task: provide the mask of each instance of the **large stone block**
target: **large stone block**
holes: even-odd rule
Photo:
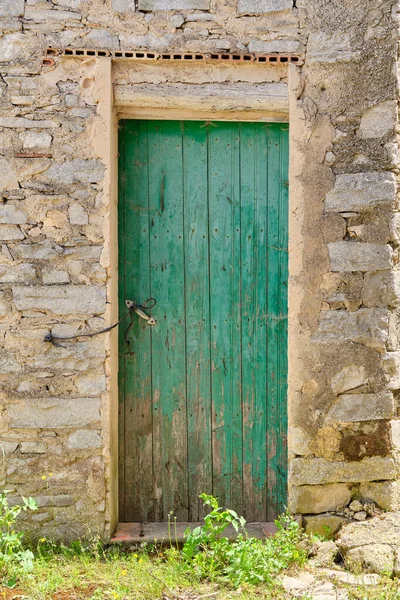
[[[362,272],[383,270],[391,268],[393,252],[389,245],[384,245],[345,241],[328,243],[328,248],[331,270],[334,272],[347,272],[362,271]]]
[[[396,351],[392,352],[388,352],[382,356],[382,367],[384,372],[386,376],[387,387],[392,390],[398,390],[400,387],[400,351]]]
[[[330,212],[361,212],[369,210],[375,206],[388,205],[394,205],[396,198],[396,184],[395,175],[390,172],[369,172],[367,173],[345,174],[337,175],[334,187],[327,195],[325,201],[325,211]]]
[[[359,491],[363,502],[373,502],[384,510],[393,511],[400,510],[400,481],[384,481],[380,482],[363,482],[360,486]]]
[[[103,179],[104,173],[104,167],[100,161],[94,159],[88,160],[78,158],[70,161],[66,161],[63,163],[53,163],[49,169],[43,174],[46,180],[63,185],[69,185],[75,183],[98,183]]]
[[[356,422],[389,419],[393,417],[394,409],[394,404],[392,392],[384,392],[380,394],[348,394],[339,396],[329,410],[326,416],[326,423],[349,422]]]
[[[50,120],[35,120],[22,117],[0,117],[0,127],[15,129],[31,129],[33,128],[38,129],[53,128],[58,127],[58,123],[54,121]]]
[[[311,31],[309,36],[307,50],[307,61],[310,63],[316,62],[323,63],[333,63],[355,61],[361,60],[361,51],[352,49],[351,37],[349,33],[345,32]]]
[[[24,44],[26,44],[26,36],[22,34],[18,33],[11,33],[3,36],[0,40],[0,64],[5,62],[18,61],[24,49]]]
[[[41,287],[17,286],[13,286],[13,296],[15,304],[18,310],[47,310],[59,315],[76,314],[83,314],[87,315],[105,313],[106,290],[102,287],[79,285],[61,285],[59,286],[39,286]]]
[[[360,137],[368,139],[373,138],[380,138],[391,132],[397,124],[397,102],[394,100],[387,100],[379,103],[373,106],[363,113],[360,124],[359,131]]]
[[[340,483],[334,484],[306,486],[295,487],[291,489],[290,497],[289,510],[295,514],[317,514],[325,512],[334,511],[340,506],[347,506],[351,499],[351,491],[347,484]]]
[[[100,448],[102,444],[100,433],[98,431],[90,430],[78,430],[71,434],[68,438],[68,443],[67,441],[68,448],[75,449],[85,449]]]
[[[25,238],[24,234],[19,227],[3,225],[0,225],[0,241],[12,241],[21,240]]]
[[[291,10],[293,7],[293,0],[238,0],[238,12],[248,14],[257,14],[274,12],[287,10]]]
[[[302,458],[295,458],[291,460],[289,479],[293,485],[299,486],[306,485],[319,485],[329,483],[374,481],[375,480],[391,480],[396,478],[398,473],[394,460],[389,457],[382,457],[378,456],[365,458],[360,461],[347,462],[341,461],[334,462],[321,458],[306,459]]]
[[[333,392],[337,395],[341,394],[346,391],[353,390],[364,385],[368,382],[368,377],[364,366],[358,365],[349,365],[344,368],[333,376],[331,380],[331,387]]]
[[[16,17],[23,16],[24,12],[24,0],[1,0],[0,5],[0,17]]]
[[[249,47],[249,52],[256,53],[263,53],[267,54],[272,53],[297,53],[302,49],[302,45],[298,42],[294,40],[278,40],[280,39],[268,41],[254,40],[250,42]]]
[[[15,404],[9,404],[7,407],[7,416],[10,420],[10,427],[21,429],[54,429],[76,427],[98,423],[100,420],[100,400],[92,398],[66,399],[54,398],[28,399]]]
[[[42,22],[51,23],[52,21],[61,22],[77,20],[81,20],[82,17],[81,14],[76,12],[63,10],[43,9],[37,8],[33,6],[27,6],[25,10],[25,19],[34,21],[38,22]]]
[[[207,10],[210,4],[209,0],[138,0],[138,6],[139,10],[146,11],[169,10],[187,10],[200,9]]]
[[[376,544],[368,545],[350,549],[346,553],[344,562],[347,569],[354,572],[359,573],[362,571],[370,573],[377,573],[379,574],[384,572],[390,575],[393,573],[394,563],[394,555],[393,548],[387,544]]]
[[[13,224],[18,225],[27,223],[28,219],[28,215],[27,212],[18,206],[10,203],[0,204],[0,223],[5,224]]]
[[[18,189],[18,181],[13,167],[7,159],[0,157],[0,195],[6,190]]]
[[[27,284],[33,282],[36,278],[36,270],[33,264],[20,264],[15,266],[0,265],[0,283],[23,283]]]
[[[136,2],[136,0],[111,0],[112,9],[116,12],[118,13],[122,13],[135,12]]]
[[[304,522],[305,528],[305,532],[310,535],[319,535],[328,538],[332,538],[340,529],[345,521],[345,519],[336,515],[326,514],[321,514],[323,515],[309,516],[305,517]]]
[[[388,271],[380,271],[373,273],[366,273],[364,277],[364,283],[362,295],[363,304],[368,307],[389,307],[394,308],[398,306],[400,301],[400,272],[387,270]]]
[[[389,311],[383,309],[377,308],[375,309],[363,309],[353,312],[349,312],[344,310],[332,311],[322,311],[320,315],[319,327],[312,338],[316,342],[327,343],[351,341],[375,348],[383,349],[388,339],[389,317]]]

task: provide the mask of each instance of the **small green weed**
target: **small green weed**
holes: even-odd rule
[[[22,511],[33,511],[37,510],[37,503],[31,498],[22,497],[23,505],[18,505],[10,506],[7,497],[8,492],[4,491],[0,496],[0,576],[1,582],[9,587],[14,587],[17,580],[18,573],[32,570],[34,557],[33,553],[29,550],[24,548],[22,543],[23,533],[16,531],[16,522],[19,515]]]
[[[201,580],[218,581],[229,583],[234,587],[238,587],[243,584],[271,584],[277,574],[295,564],[302,564],[307,560],[306,552],[298,546],[305,537],[298,524],[288,515],[281,516],[276,522],[278,531],[273,537],[262,540],[247,537],[244,527],[246,522],[243,517],[239,517],[235,511],[219,507],[217,499],[203,493],[201,497],[205,505],[211,507],[211,512],[204,518],[204,526],[198,527],[185,533],[186,541],[182,551],[183,558],[189,568],[194,570]],[[230,524],[238,534],[236,540],[232,542],[222,535]]]

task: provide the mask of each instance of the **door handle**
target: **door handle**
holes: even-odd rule
[[[145,312],[147,310],[151,310],[156,304],[156,300],[153,298],[149,298],[143,303],[138,305],[135,301],[129,300],[125,300],[125,304],[128,309],[132,310],[140,317],[146,321],[149,326],[153,326],[156,325],[156,320],[150,315]]]

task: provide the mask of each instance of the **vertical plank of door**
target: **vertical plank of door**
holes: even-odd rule
[[[152,494],[151,478],[152,468],[151,359],[150,328],[134,314],[133,324],[128,333],[129,348],[123,341],[125,361],[125,485],[126,519],[130,521],[149,520],[153,518],[151,498]],[[149,274],[149,227],[148,186],[147,123],[139,121],[127,121],[125,125],[125,176],[126,182],[124,216],[125,254],[124,258],[125,280],[124,294],[121,298],[122,303],[128,298],[140,303],[149,296],[150,287]],[[123,337],[124,325],[119,334]]]
[[[287,124],[279,124],[280,146],[281,200],[279,204],[279,245],[282,249],[280,253],[280,276],[279,313],[283,318],[279,320],[279,350],[280,362],[279,369],[280,377],[279,381],[278,406],[279,422],[277,452],[277,501],[278,513],[282,513],[287,505],[287,468],[288,458],[287,454],[288,410],[287,404],[288,368],[288,278],[289,274],[288,267],[288,224],[289,208],[288,204],[289,188],[288,180],[289,170],[289,137]]]
[[[266,237],[267,231],[266,212],[266,163],[267,147],[266,124],[248,123],[241,123],[240,159],[241,191],[241,250],[242,272],[242,391],[243,413],[243,470],[244,510],[248,521],[266,521],[266,356]]]
[[[166,520],[169,512],[174,509],[177,519],[183,521],[188,520],[187,501],[187,430],[186,399],[185,328],[183,225],[182,144],[181,123],[176,121],[167,122],[155,121],[148,124],[150,134],[149,153],[151,175],[149,183],[151,207],[151,283],[152,295],[158,300],[156,313],[158,324],[152,330],[153,350],[153,415],[155,495],[157,499],[156,520]]]
[[[119,314],[120,318],[126,312],[126,308],[124,304],[125,292],[125,219],[126,168],[125,161],[126,156],[125,135],[125,127],[126,121],[121,121],[119,125],[118,137],[119,151],[118,178],[119,201],[118,218],[118,231],[119,249],[118,258]],[[124,342],[120,327],[118,345],[119,359],[118,382],[119,395],[118,408],[118,453],[119,520],[126,521],[125,490],[125,425],[124,421],[125,403],[125,369]]]
[[[212,493],[211,417],[209,322],[209,274],[207,160],[207,130],[201,122],[184,122],[183,144],[184,218],[185,289],[187,385],[188,436],[188,473],[189,521],[200,521],[205,513],[199,493]]]
[[[240,326],[240,215],[239,176],[239,124],[219,122],[208,126],[209,156],[209,205],[210,273],[211,367],[213,414],[212,430],[213,466],[213,489],[221,504],[241,510],[242,505],[242,442]]]
[[[287,376],[284,368],[287,342],[286,326],[287,316],[287,295],[284,290],[287,285],[287,196],[284,192],[287,181],[287,171],[283,172],[286,164],[282,156],[288,150],[281,131],[282,124],[269,124],[267,128],[268,132],[268,308],[267,317],[268,335],[267,346],[268,402],[268,520],[274,519],[281,510],[284,499],[282,495],[283,480],[286,482],[285,438],[286,434],[286,382]]]

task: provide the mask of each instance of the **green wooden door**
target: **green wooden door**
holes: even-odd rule
[[[223,505],[235,509],[249,521],[270,521],[285,508],[286,496],[287,383],[288,171],[288,126],[283,124],[216,122],[142,121],[129,120],[120,122],[119,207],[119,291],[121,315],[125,312],[125,299],[141,302],[151,296],[158,301],[152,312],[158,324],[152,328],[138,317],[125,336],[125,327],[120,326],[119,425],[120,521],[165,521],[172,510],[179,521],[198,521],[203,515],[199,493],[214,493]]]

